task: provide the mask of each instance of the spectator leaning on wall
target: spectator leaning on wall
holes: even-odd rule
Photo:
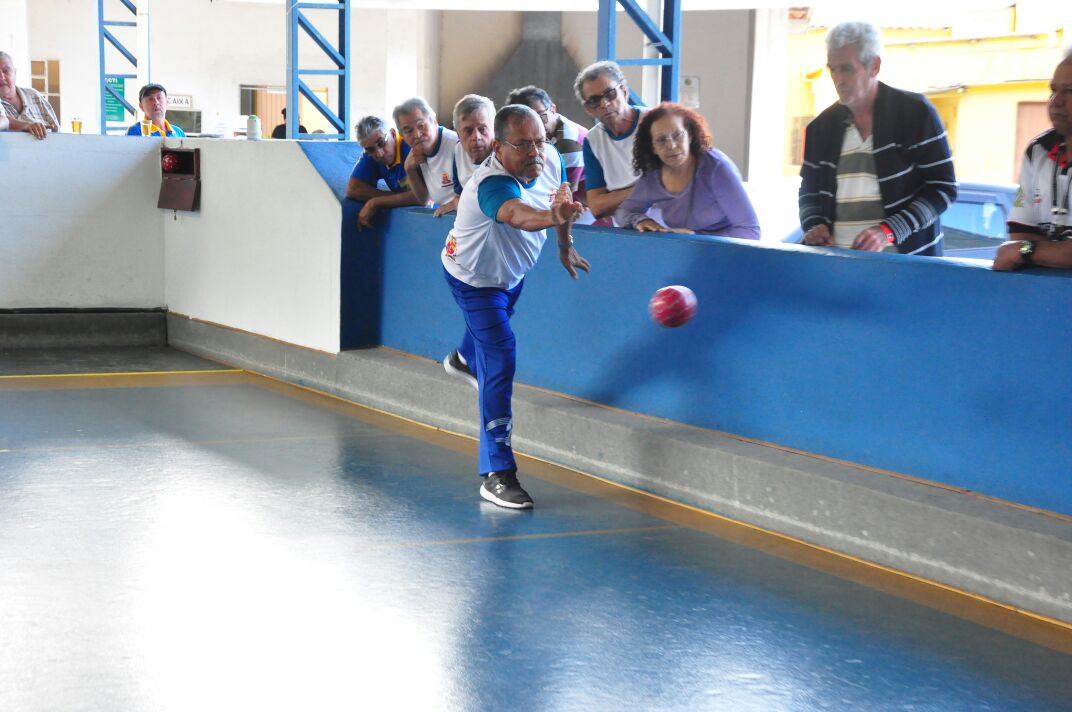
[[[346,194],[347,198],[365,203],[358,216],[358,229],[371,227],[376,213],[381,209],[423,204],[410,188],[404,165],[411,148],[393,128],[388,128],[384,120],[376,116],[371,115],[361,118],[355,128],[356,137],[365,151],[357,162],[348,183]],[[381,180],[385,184],[386,192],[378,187]]]
[[[643,173],[631,194],[620,206],[615,217],[622,226],[644,231],[710,234],[748,239],[760,239],[760,229],[757,217],[735,165],[730,158],[713,146],[710,132],[703,117],[693,110],[676,103],[664,102],[644,114],[637,131],[634,147],[634,167]]]
[[[33,88],[16,86],[16,72],[12,56],[0,50],[0,130],[23,131],[30,133],[39,139],[44,139],[50,130],[56,132],[60,129],[55,112],[45,97]]]
[[[603,61],[588,66],[579,73],[574,84],[576,94],[590,117],[600,122],[588,133],[583,143],[583,151],[587,201],[594,218],[609,218],[629,195],[640,176],[633,166],[633,145],[642,109],[628,104],[628,86],[619,66],[615,62]]]
[[[807,126],[799,196],[799,210],[805,245],[846,247],[866,251],[881,251],[891,244],[902,254],[942,255],[942,236],[939,216],[956,200],[957,188],[952,159],[944,128],[934,107],[924,96],[890,87],[877,80],[881,64],[881,41],[878,29],[869,23],[851,22],[834,26],[826,36],[828,67],[839,98]]]
[[[999,248],[993,264],[994,270],[1010,270],[1030,265],[1065,268],[1072,268],[1072,218],[1069,211],[1072,198],[1072,48],[1056,67],[1051,84],[1048,111],[1053,127],[1031,141],[1022,160],[1020,187],[1008,222],[1009,242]]]
[[[458,136],[454,131],[440,126],[435,113],[422,97],[412,97],[395,108],[393,115],[397,128],[412,149],[405,162],[405,169],[414,193],[421,202],[432,201],[437,207],[454,199],[453,167],[454,147],[458,142]]]
[[[433,216],[438,217],[456,210],[458,201],[465,185],[479,166],[484,163],[492,151],[494,136],[493,124],[495,109],[493,102],[486,97],[469,93],[457,102],[453,111],[453,122],[460,141],[454,145],[454,155],[452,163],[453,189],[454,197],[436,208]]]

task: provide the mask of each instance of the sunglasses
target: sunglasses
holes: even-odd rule
[[[621,85],[620,83],[606,90],[600,94],[590,96],[584,100],[583,104],[586,108],[594,110],[599,108],[604,101],[611,102],[617,98],[617,92]]]

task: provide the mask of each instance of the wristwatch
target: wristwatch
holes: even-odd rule
[[[1036,242],[1029,240],[1021,240],[1019,248],[1019,253],[1021,260],[1024,265],[1034,265],[1034,260],[1033,256],[1036,246]]]
[[[574,240],[572,234],[568,234],[567,241],[564,245],[560,240],[558,243],[558,247],[561,249],[567,249],[573,246]]]

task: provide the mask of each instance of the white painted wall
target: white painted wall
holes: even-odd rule
[[[341,206],[295,142],[255,142],[200,139],[168,140],[168,145],[201,148],[202,184],[200,213],[163,210],[156,207],[161,182],[159,140],[95,135],[51,135],[43,143],[24,133],[0,133],[0,185],[5,217],[0,234],[0,308],[167,308],[173,312],[334,354],[339,347]]]
[[[52,135],[42,142],[25,133],[0,133],[0,181],[4,218],[0,234],[0,308],[158,308],[164,306],[164,264],[163,213],[156,206],[160,183],[158,141],[96,136]]]
[[[77,117],[83,121],[83,133],[99,133],[99,47],[97,35],[97,3],[83,0],[48,0],[29,3],[29,35],[30,53],[33,59],[60,59],[61,79],[61,109],[59,117],[62,131],[70,131],[70,120]],[[120,32],[123,41],[136,39],[134,34]],[[20,84],[29,85],[29,74],[20,76]],[[127,98],[136,104],[137,87],[133,87],[132,95]],[[122,64],[108,65],[111,71],[121,71]],[[136,80],[127,80],[132,87]]]
[[[749,118],[749,148],[747,172],[749,181],[783,183],[782,175],[786,135],[784,128],[786,111],[787,84],[785,67],[787,59],[788,15],[784,9],[755,10],[755,42],[753,47],[751,107]]]
[[[333,353],[339,351],[341,207],[337,199],[305,157],[297,143],[277,141],[256,142],[189,139],[169,140],[169,144],[201,148],[202,187],[200,213],[168,211],[163,223],[166,275],[166,303],[171,312],[271,337],[289,343]]]
[[[25,81],[29,86],[30,70],[30,60],[28,54],[28,27],[27,0],[0,0],[0,50],[10,54],[14,61],[17,76],[20,82]]]
[[[351,86],[353,120],[371,112],[388,118],[395,104],[412,95],[423,95],[445,117],[459,96],[482,87],[491,73],[509,54],[521,33],[519,12],[450,12],[441,10],[356,8],[352,12],[354,68]],[[191,94],[195,109],[203,111],[203,128],[233,127],[239,111],[239,85],[284,85],[286,81],[286,25],[284,4],[198,0],[151,0],[151,48],[148,52],[153,80],[163,83],[172,94]],[[700,77],[701,110],[714,132],[716,143],[747,173],[750,114],[752,24],[747,10],[706,10],[684,12],[681,74]],[[62,119],[66,128],[75,115],[83,120],[86,132],[98,131],[96,8],[89,0],[36,0],[29,4],[29,42],[33,56],[60,59],[63,72]],[[596,12],[563,12],[563,44],[579,67],[594,61],[597,32]],[[619,53],[640,57],[644,46],[639,32],[623,13],[619,13]],[[581,107],[570,97],[556,98],[561,111],[578,120],[585,120]],[[302,43],[303,65],[322,66],[319,53],[308,41]],[[641,70],[630,67],[625,74],[636,89],[642,87]],[[17,5],[26,0],[0,0],[0,8]],[[321,80],[335,102],[337,88]],[[278,117],[262,117],[268,130]],[[324,34],[334,40],[328,22]]]
[[[283,4],[236,3],[207,0],[152,0],[150,5],[151,39],[147,49],[132,32],[122,37],[142,61],[141,73],[147,57],[152,80],[163,84],[171,94],[192,95],[193,109],[203,111],[203,130],[210,131],[217,125],[234,126],[240,109],[239,85],[286,85],[286,18]],[[352,13],[356,67],[351,80],[352,108],[355,118],[369,112],[387,116],[399,101],[415,94],[436,95],[439,84],[439,11],[356,9]],[[6,32],[29,46],[29,54],[36,58],[60,59],[62,74],[62,121],[66,131],[75,115],[83,120],[83,132],[99,132],[99,70],[96,3],[89,0],[33,0],[27,8],[25,0],[0,0],[0,40]],[[320,51],[306,38],[300,43],[303,67],[330,68]],[[330,106],[337,100],[337,84],[330,78],[306,77],[308,85],[328,87]],[[127,99],[136,104],[137,80],[129,80]],[[331,42],[336,39],[329,21],[317,25]],[[29,56],[19,76],[29,82]],[[262,117],[268,130],[282,117]],[[108,66],[113,72],[124,65],[108,60]],[[18,8],[22,8],[22,29],[18,30]],[[311,11],[315,23],[320,17]]]

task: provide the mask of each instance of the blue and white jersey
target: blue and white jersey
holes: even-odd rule
[[[566,181],[565,167],[561,156],[553,146],[546,145],[543,172],[527,185],[508,173],[494,155],[477,168],[460,197],[454,226],[448,235],[441,259],[446,271],[457,279],[473,287],[510,289],[516,286],[535,264],[546,238],[546,230],[525,231],[497,221],[496,216],[503,203],[516,198],[536,210],[548,210],[555,194]]]
[[[438,145],[434,154],[426,154],[426,162],[419,166],[427,188],[429,192],[429,199],[437,205],[441,205],[453,199],[454,195],[453,165],[454,157],[454,148],[459,142],[459,138],[454,131],[440,127]]]
[[[603,123],[597,124],[588,132],[583,145],[585,180],[587,189],[602,188],[612,191],[630,187],[639,180],[640,174],[633,168],[633,150],[637,129],[642,113],[649,109],[646,107],[633,107],[636,112],[634,122],[623,135],[612,134]]]
[[[460,142],[454,146],[454,161],[453,165],[454,187],[453,189],[455,194],[460,195],[464,187],[475,171],[480,165],[488,160],[487,158],[479,163],[474,163],[464,149]]]

